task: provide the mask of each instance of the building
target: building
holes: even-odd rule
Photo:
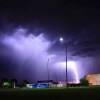
[[[53,88],[58,87],[58,88],[62,87],[66,87],[66,83],[61,82],[61,80],[58,84],[58,82],[54,82],[53,80],[45,80],[41,81],[37,81],[37,83],[35,84],[26,84],[26,88]]]
[[[85,76],[88,81],[90,86],[96,85],[100,85],[100,74],[88,74]]]

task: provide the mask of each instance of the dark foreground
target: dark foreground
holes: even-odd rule
[[[0,98],[4,98],[11,99],[11,98],[16,100],[17,99],[25,99],[29,100],[30,98],[34,100],[35,98],[35,100],[39,99],[43,100],[44,99],[51,100],[49,99],[54,100],[56,99],[59,100],[68,99],[66,98],[71,99],[85,99],[83,100],[87,99],[91,100],[90,99],[94,100],[92,99],[96,100],[99,95],[100,98],[100,87],[73,87],[75,88],[60,89],[6,89],[0,90]]]

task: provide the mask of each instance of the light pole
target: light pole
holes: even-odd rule
[[[61,36],[59,40],[61,41],[59,42],[64,42],[65,47],[65,51],[66,61],[66,89],[67,87],[68,76],[67,73],[67,45],[66,40],[64,40]]]
[[[48,78],[48,87],[49,85],[49,60],[48,58],[47,65],[47,73],[48,75],[47,74]]]

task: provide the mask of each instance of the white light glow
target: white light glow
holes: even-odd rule
[[[61,36],[60,39],[61,43],[63,40],[63,38]]]
[[[75,75],[76,82],[79,83],[79,79],[76,67],[76,63],[73,61],[69,61],[68,60],[67,65],[68,70],[70,68],[74,71]],[[57,68],[58,66],[64,68],[62,69],[66,69],[66,62],[60,62],[56,64]]]

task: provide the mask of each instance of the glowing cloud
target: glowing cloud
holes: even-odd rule
[[[15,74],[19,77],[30,79],[34,80],[47,79],[47,59],[54,59],[56,58],[56,60],[52,62],[51,60],[50,60],[49,65],[50,73],[55,70],[55,73],[57,70],[53,67],[61,66],[63,68],[65,66],[65,62],[61,62],[57,63],[58,61],[57,57],[62,59],[65,56],[63,55],[58,55],[57,53],[53,54],[49,53],[48,51],[51,46],[52,46],[52,42],[51,42],[45,38],[44,34],[41,34],[37,36],[34,35],[34,33],[30,33],[25,29],[23,29],[19,28],[21,29],[16,29],[12,34],[8,35],[7,34],[1,37],[3,38],[1,39],[0,40],[1,43],[2,41],[3,45],[7,45],[7,47],[10,47],[10,56],[11,54],[12,58],[15,58],[19,61],[15,61],[19,63],[18,64],[15,70],[16,70],[16,72]],[[77,83],[78,81],[78,75],[76,69],[75,63],[73,62],[68,62],[68,68],[70,68],[74,71],[76,79]],[[57,76],[60,77],[60,74]],[[5,49],[6,51],[9,49]],[[60,70],[59,68],[58,73]],[[53,79],[53,77],[50,78]]]
[[[40,35],[36,37],[32,34],[30,34],[26,36],[24,32],[27,32],[23,30],[22,32],[22,29],[20,29],[16,30],[16,31],[13,35],[5,36],[3,40],[3,43],[12,47],[14,47],[12,48],[18,51],[22,54],[26,56],[34,56],[32,57],[40,55],[38,56],[40,56],[44,55],[45,57],[45,55],[48,56],[47,52],[46,52],[50,46],[51,45],[49,41],[46,41],[46,40],[43,35],[44,34],[40,34]]]
[[[49,58],[53,58],[55,57],[54,53],[53,55],[48,53],[49,52],[47,52],[51,45],[52,45],[50,41],[47,40],[44,36],[44,34],[41,34],[37,36],[35,36],[31,33],[27,33],[27,30],[21,29],[16,29],[12,35],[4,35],[2,39],[0,41],[1,42],[5,45],[6,45],[11,48],[10,51],[10,52],[12,56],[12,58],[16,58],[15,57],[16,54],[16,57],[19,61],[18,69],[17,69],[20,76],[20,72],[21,74],[20,78],[22,75],[22,73],[25,74],[24,72],[24,70],[26,70],[25,73],[26,72],[31,75],[28,77],[32,77],[33,75],[31,74],[34,74],[34,77],[35,75],[38,81],[39,77],[40,77],[42,80],[44,76],[44,80],[46,78],[46,74],[45,74],[47,69],[46,68],[47,59]],[[12,52],[16,53],[15,54],[15,55],[12,55]],[[28,64],[27,66],[25,65]],[[27,68],[28,65],[28,69]],[[28,70],[28,73],[27,71]]]

